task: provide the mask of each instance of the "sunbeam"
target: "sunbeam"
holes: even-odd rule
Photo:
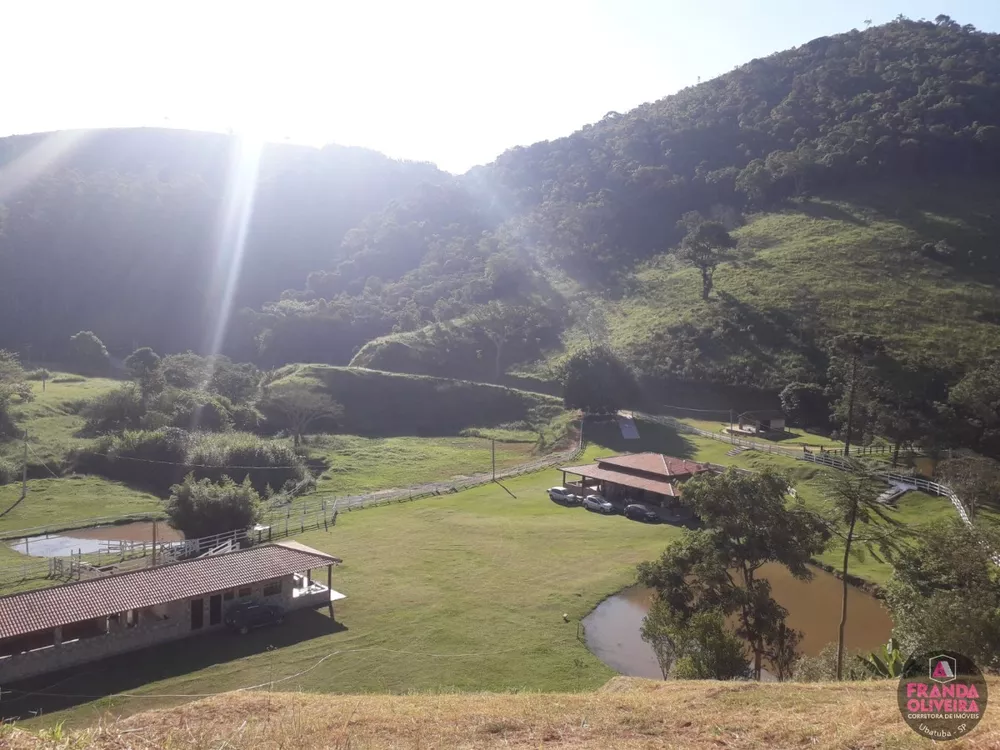
[[[0,168],[0,203],[4,202],[39,176],[58,164],[59,160],[68,154],[91,135],[91,131],[83,130],[70,130],[50,133],[40,137],[37,143],[27,151]]]
[[[214,370],[213,356],[221,353],[232,311],[233,302],[241,275],[247,235],[253,211],[263,141],[241,132],[235,136],[231,144],[228,173],[216,235],[214,266],[206,304],[214,310],[211,317],[215,324],[209,329],[202,351],[209,356],[210,367],[205,379],[210,380]]]

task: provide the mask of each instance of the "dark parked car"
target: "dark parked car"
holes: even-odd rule
[[[247,634],[250,629],[274,624],[279,626],[284,620],[285,611],[281,606],[254,602],[248,602],[236,605],[227,612],[225,619],[225,624],[241,634]]]
[[[658,511],[653,507],[640,503],[632,503],[625,506],[624,514],[627,518],[649,522],[657,522],[661,519]]]

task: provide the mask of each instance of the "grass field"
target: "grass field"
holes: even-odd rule
[[[397,437],[380,439],[343,435],[310,436],[308,444],[309,458],[322,458],[330,466],[317,479],[317,492],[343,495],[443,481],[491,471],[492,466],[491,443],[487,439],[475,437],[429,438]],[[533,460],[534,442],[497,442],[496,446],[496,465],[498,471]]]
[[[555,505],[545,498],[544,489],[562,480],[558,470],[548,470],[505,481],[513,497],[495,484],[414,502],[340,514],[336,528],[299,535],[299,541],[342,557],[345,563],[335,571],[334,586],[349,597],[338,605],[336,626],[321,612],[295,612],[283,628],[257,631],[242,639],[219,633],[146,651],[140,667],[132,657],[104,661],[98,671],[84,667],[71,674],[38,678],[41,687],[58,677],[60,694],[89,696],[128,692],[94,702],[81,698],[46,704],[46,712],[62,707],[73,724],[93,720],[95,709],[126,713],[180,702],[186,696],[223,691],[280,678],[285,689],[346,693],[430,691],[592,690],[613,675],[578,639],[577,622],[603,598],[633,581],[635,563],[657,556],[682,531],[670,525],[650,526]],[[635,450],[653,449],[704,460],[721,461],[728,446],[709,439],[677,434],[665,426],[640,424],[641,440],[627,442]],[[806,504],[815,507],[821,502],[818,483],[824,469],[785,458],[750,452],[726,460],[749,469],[775,466],[791,473]],[[620,451],[623,440],[613,423],[587,426],[588,447],[580,463]],[[901,505],[900,516],[913,522],[946,517],[951,510],[943,499],[911,494]],[[870,559],[854,572],[883,581],[889,567]],[[822,559],[838,563],[835,549]]]
[[[760,435],[756,435],[749,438],[763,443],[772,443],[779,446],[794,448],[799,446],[822,447],[828,449],[843,449],[844,445],[841,441],[796,427],[791,427],[778,439]],[[685,417],[675,417],[682,423],[710,432],[723,434],[724,430],[729,427],[729,421],[710,420]]]
[[[82,522],[92,518],[121,516],[148,512],[153,513],[162,512],[163,503],[151,494],[138,491],[119,483],[92,476],[72,476],[67,478],[28,480],[28,495],[11,511],[0,519],[0,537],[12,531],[50,524],[55,528],[76,528]],[[21,483],[0,486],[0,511],[10,507],[21,495]]]
[[[20,428],[29,430],[29,465],[40,467],[40,472],[45,472],[43,463],[57,471],[63,464],[66,455],[71,449],[81,447],[89,443],[89,439],[78,437],[76,433],[84,426],[85,420],[78,413],[83,403],[93,399],[121,385],[120,381],[104,378],[82,378],[57,372],[47,383],[43,392],[41,381],[29,381],[36,399],[25,404],[15,404],[12,410],[13,417]],[[5,458],[20,466],[23,455],[23,442],[19,440],[0,441],[0,458]],[[73,382],[53,382],[63,378],[70,378]]]

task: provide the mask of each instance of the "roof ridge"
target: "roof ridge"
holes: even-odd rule
[[[44,590],[61,590],[95,582],[153,571],[177,568],[194,563],[216,560],[242,553],[246,553],[266,547],[278,547],[284,549],[291,549],[301,553],[316,556],[314,553],[285,546],[280,544],[276,541],[268,541],[217,555],[204,555],[187,560],[174,561],[153,566],[146,566],[89,578],[66,582],[41,589],[32,589],[0,595],[0,601],[11,598]],[[340,559],[331,555],[335,561]],[[321,556],[326,553],[319,552]]]

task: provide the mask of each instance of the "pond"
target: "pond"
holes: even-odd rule
[[[634,585],[603,601],[583,620],[588,648],[607,665],[624,675],[661,679],[662,675],[652,648],[641,639],[640,628],[652,600],[652,590]],[[790,627],[802,631],[803,635],[799,651],[805,655],[816,656],[826,644],[837,640],[841,604],[842,582],[831,574],[814,568],[812,582],[796,580],[782,565],[768,564],[760,570],[771,584],[773,597],[790,613],[786,621]],[[848,651],[860,650],[871,651],[885,643],[891,634],[892,623],[887,611],[877,599],[850,585],[848,589],[848,617],[845,640]]]
[[[18,539],[10,546],[16,551],[34,556],[47,557],[68,556],[78,552],[89,554],[107,550],[107,541],[151,542],[153,537],[153,522],[134,522],[125,524],[84,528],[67,531],[56,534],[48,534]],[[183,540],[183,534],[161,522],[156,525],[157,543],[163,543]]]

